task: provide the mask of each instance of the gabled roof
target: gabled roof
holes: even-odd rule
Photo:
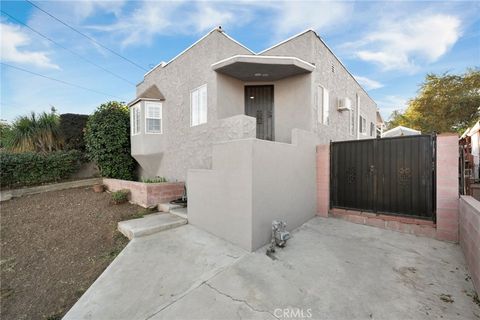
[[[371,100],[374,101],[363,87],[355,78],[335,54],[332,50],[318,34],[315,30],[311,29],[307,29],[295,35],[272,46],[257,53],[247,47],[231,37],[220,27],[215,28],[206,34],[190,46],[166,63],[162,62],[153,68],[144,75],[145,76],[161,66],[161,68],[165,67],[189,50],[208,36],[214,32],[219,32],[230,40],[236,43],[250,52],[254,55],[261,55],[269,50],[279,46],[305,34],[312,31],[315,35],[330,52],[333,56],[340,64]]]
[[[221,27],[217,27],[212,30],[199,39],[195,42],[166,63],[162,62],[157,65],[146,73],[145,73],[144,77],[159,67],[163,67],[162,68],[166,66],[175,60],[189,50],[200,42],[212,33],[215,32],[219,32],[229,39],[230,40],[236,43],[252,53],[252,54],[256,54],[252,50],[247,47],[231,37],[222,30]]]
[[[144,91],[140,94],[139,94],[138,98],[151,99],[165,100],[165,98],[163,94],[161,92],[156,85],[153,85],[149,87]]]
[[[165,99],[164,95],[161,92],[156,85],[152,85],[149,87],[141,93],[140,93],[136,99],[128,103],[127,106],[130,106],[136,103],[141,100],[160,101],[164,101]]]

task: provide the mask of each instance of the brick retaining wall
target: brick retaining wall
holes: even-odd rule
[[[161,203],[167,203],[176,199],[181,198],[184,192],[184,182],[145,183],[141,182],[104,178],[103,183],[109,191],[118,191],[124,189],[130,190],[130,201],[145,208],[155,206]]]

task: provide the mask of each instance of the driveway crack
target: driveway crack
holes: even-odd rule
[[[256,312],[263,313],[267,313],[271,315],[273,317],[277,319],[280,319],[277,317],[272,313],[266,310],[263,310],[255,308],[247,301],[243,299],[239,299],[232,296],[228,294],[221,291],[210,284],[206,282],[204,282],[204,284],[216,292],[236,302],[239,302],[244,304],[250,308],[252,310]]]

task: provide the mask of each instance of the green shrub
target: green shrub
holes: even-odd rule
[[[130,125],[129,112],[127,107],[121,103],[117,102],[108,102],[100,106],[88,119],[85,134],[86,147],[88,158],[97,164],[103,177],[129,180],[133,180],[133,175],[135,162],[130,154]]]
[[[63,141],[61,137],[59,127],[60,119],[53,106],[50,113],[44,112],[37,114],[33,112],[28,115],[18,117],[12,124],[9,131],[6,146],[9,151],[18,152],[37,152],[46,153],[62,149],[63,145]]]
[[[69,150],[79,150],[83,152],[85,151],[85,147],[84,132],[89,116],[88,115],[67,113],[60,115],[60,132],[64,142],[64,149]]]
[[[111,196],[114,203],[116,204],[120,204],[125,202],[128,200],[128,196],[130,192],[129,190],[125,189],[114,192],[112,192]]]
[[[77,171],[80,163],[80,152],[75,149],[70,151],[58,151],[46,154],[33,152],[21,153],[16,153],[0,152],[0,183],[2,187],[15,187],[26,186],[58,181],[69,178],[71,174]]]
[[[141,182],[146,183],[159,183],[168,182],[168,180],[164,177],[158,176],[154,178],[141,178]]]

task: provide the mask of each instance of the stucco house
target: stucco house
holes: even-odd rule
[[[143,81],[137,85],[137,96],[129,105],[131,112],[131,153],[141,166],[143,176],[163,176],[172,181],[186,181],[188,196],[188,221],[250,250],[257,248],[268,240],[272,218],[284,218],[292,229],[315,215],[315,149],[317,144],[325,144],[333,140],[376,138],[377,106],[352,75],[317,34],[312,30],[308,30],[260,52],[255,53],[226,34],[220,27],[210,32],[169,62],[160,64],[146,74]],[[225,225],[235,221],[235,228]]]

